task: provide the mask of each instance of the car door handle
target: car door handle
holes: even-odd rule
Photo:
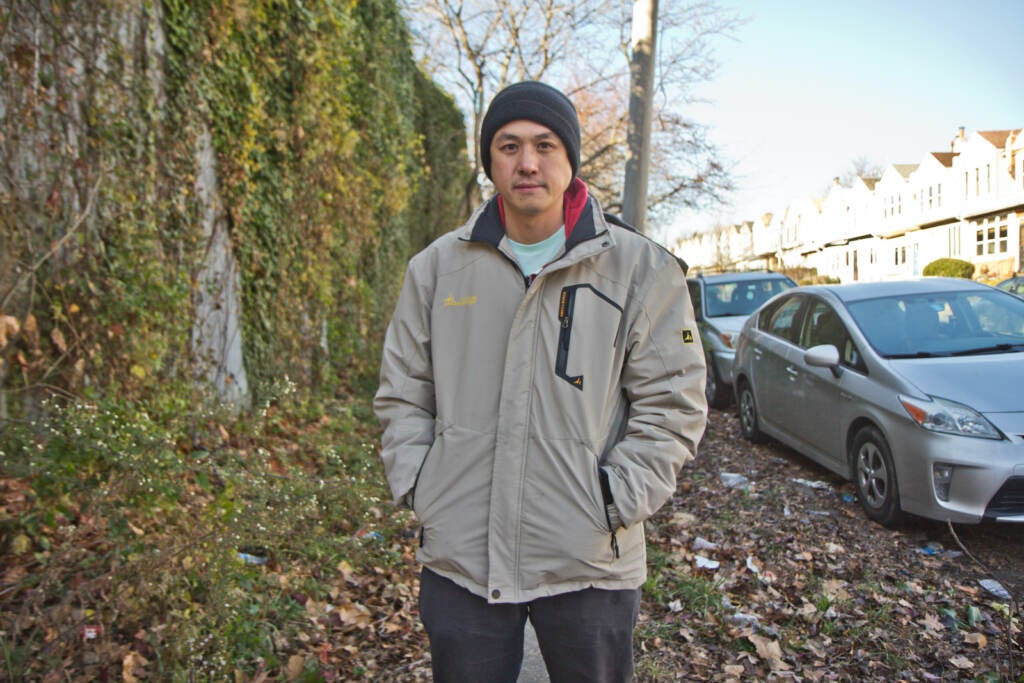
[[[786,371],[791,377],[795,378],[799,375],[799,371],[793,366],[787,366]]]
[[[755,356],[759,358],[763,355],[763,351],[761,349],[755,348],[753,351]]]

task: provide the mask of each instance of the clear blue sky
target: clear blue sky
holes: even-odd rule
[[[850,171],[852,159],[864,158],[883,167],[893,163],[918,163],[926,152],[945,151],[960,125],[971,131],[1024,128],[1024,0],[719,0],[721,6],[749,18],[732,39],[722,38],[716,42],[717,77],[697,92],[709,102],[687,112],[695,119],[712,126],[711,137],[734,167],[737,188],[731,207],[680,216],[669,235],[756,218],[765,212],[782,210],[792,199],[822,195],[832,178]]]

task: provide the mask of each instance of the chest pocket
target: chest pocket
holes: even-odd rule
[[[622,315],[622,307],[587,283],[565,287],[561,290],[558,315],[560,327],[555,369],[556,375],[578,389],[583,391],[587,361],[601,360],[602,365],[607,366],[612,357],[611,351],[619,342],[618,336]]]

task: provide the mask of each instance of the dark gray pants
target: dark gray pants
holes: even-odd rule
[[[604,590],[592,588],[535,600],[525,604],[492,604],[425,568],[421,573],[420,596],[420,614],[430,641],[434,682],[439,683],[515,683],[522,665],[525,621],[529,618],[534,628],[549,677],[553,683],[626,683],[633,680],[632,636],[638,615],[640,590]]]

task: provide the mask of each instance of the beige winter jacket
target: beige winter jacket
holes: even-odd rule
[[[484,204],[463,227],[443,236],[410,261],[396,310],[387,332],[375,408],[383,426],[382,457],[395,502],[411,504],[421,525],[419,559],[434,571],[492,602],[520,602],[588,587],[615,589],[640,587],[647,575],[643,522],[675,492],[677,471],[693,456],[706,424],[703,355],[682,268],[670,253],[638,233],[608,222],[594,198],[590,198],[569,235],[564,254],[550,264],[527,286],[505,238],[495,200]],[[614,506],[606,507],[599,468],[604,469]]]

